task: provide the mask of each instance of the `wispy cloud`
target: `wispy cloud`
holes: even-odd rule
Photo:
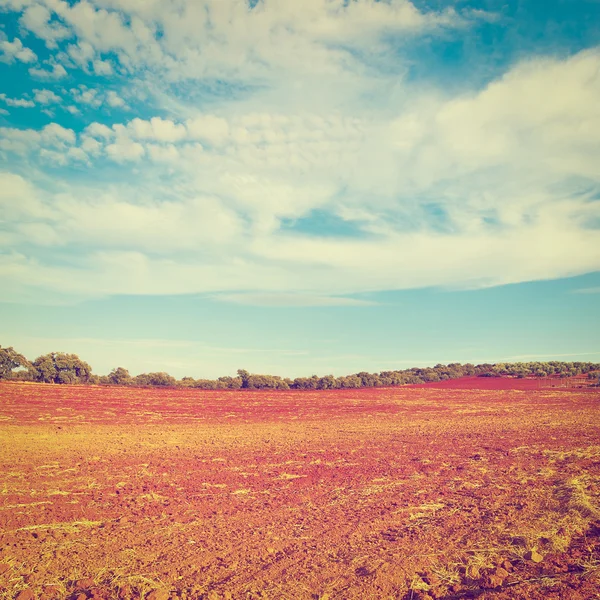
[[[221,301],[238,304],[263,306],[282,307],[292,307],[296,306],[309,307],[345,306],[350,307],[372,306],[377,304],[376,302],[354,298],[344,297],[329,296],[314,294],[308,294],[299,292],[290,294],[282,293],[267,294],[263,293],[243,293],[221,294],[215,295],[214,298]]]

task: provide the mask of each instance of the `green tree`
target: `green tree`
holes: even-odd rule
[[[248,382],[250,375],[250,373],[246,370],[242,369],[238,369],[237,372],[238,377],[242,380],[242,384],[241,387],[244,388],[248,388]]]
[[[222,376],[218,378],[218,389],[239,389],[243,386],[243,381],[241,377]]]
[[[335,389],[339,387],[337,379],[332,375],[327,375],[320,378],[318,384],[318,389]]]
[[[151,373],[145,373],[137,375],[132,381],[133,385],[146,386],[169,387],[174,387],[177,383],[175,378],[165,372],[153,372]]]
[[[345,389],[349,389],[358,388],[362,387],[362,379],[357,375],[348,375],[350,376],[342,377],[338,378],[339,386],[340,387]]]
[[[29,361],[22,355],[17,352],[12,347],[2,348],[0,345],[0,379],[6,379],[10,377],[13,370],[23,367],[30,367]]]
[[[92,374],[92,370],[89,364],[83,361],[76,354],[56,353],[53,352],[39,357],[33,362],[34,376],[37,381],[48,383],[66,384],[89,383]]]
[[[132,378],[128,370],[122,367],[117,367],[110,372],[108,376],[108,382],[113,385],[130,385],[132,382]]]

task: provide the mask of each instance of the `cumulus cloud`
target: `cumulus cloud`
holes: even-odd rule
[[[100,107],[121,108],[127,108],[127,104],[123,99],[116,91],[112,90],[105,91],[101,89],[94,88],[81,84],[77,87],[69,90],[74,102],[87,108],[96,109]]]
[[[110,61],[97,59],[93,61],[93,70],[96,75],[104,76],[108,76],[113,74],[113,69],[112,65]]]
[[[97,122],[94,122],[86,127],[85,132],[90,135],[94,137],[98,137],[106,139],[111,138],[114,134],[113,130],[105,125]]]
[[[127,128],[132,137],[139,140],[152,140],[160,142],[178,142],[186,137],[186,128],[180,124],[176,124],[172,121],[163,119],[159,117],[154,117],[149,121],[136,118],[129,122]]]
[[[15,61],[19,61],[25,63],[32,63],[37,61],[37,56],[31,49],[24,47],[20,39],[16,38],[11,42],[4,40],[0,41],[0,62],[11,63]]]
[[[51,80],[58,80],[64,78],[67,74],[66,70],[62,65],[58,64],[53,64],[49,70],[48,69],[30,68],[29,73],[32,77],[40,79]]]
[[[71,129],[65,128],[55,123],[50,123],[40,130],[10,128],[4,127],[0,128],[0,149],[18,154],[24,156],[30,153],[39,152],[45,150],[66,150],[68,146],[74,145],[76,138],[76,133]]]
[[[74,101],[80,104],[84,104],[96,108],[101,106],[102,102],[97,89],[89,88],[85,85],[82,84],[76,88],[72,88],[70,91]]]
[[[43,89],[33,89],[35,102],[45,105],[55,103],[59,103],[63,100],[51,90]]]
[[[106,146],[105,150],[110,159],[118,163],[129,162],[137,162],[144,156],[145,152],[144,146],[126,137],[120,136],[112,143]]]
[[[35,106],[35,104],[32,100],[24,98],[11,98],[6,96],[3,92],[0,96],[0,100],[8,105],[8,106],[30,108]]]
[[[108,105],[114,108],[121,108],[126,107],[125,101],[113,90],[109,90],[106,95],[106,101]]]
[[[23,28],[30,31],[40,38],[45,41],[48,47],[52,48],[56,47],[58,41],[70,36],[69,29],[52,19],[53,15],[49,8],[41,4],[33,4],[26,8],[19,22]]]

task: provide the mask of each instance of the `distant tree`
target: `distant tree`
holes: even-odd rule
[[[361,387],[375,387],[380,385],[379,375],[376,373],[360,372],[355,375],[361,380]]]
[[[335,389],[339,387],[338,382],[333,375],[327,375],[320,378],[318,384],[318,389]]]
[[[236,377],[224,376],[218,378],[218,387],[224,389],[240,389],[243,385],[243,380],[240,376]]]
[[[133,378],[132,382],[134,385],[143,386],[170,387],[176,386],[176,379],[167,373],[165,372],[154,372],[150,373],[146,373],[140,374]]]
[[[289,389],[289,385],[278,376],[255,374],[248,375],[246,382],[246,387],[252,389]]]
[[[117,367],[110,372],[108,376],[108,382],[113,385],[128,385],[132,383],[132,378],[128,370],[122,367]]]
[[[295,378],[292,383],[292,389],[303,389],[307,390],[314,389],[318,389],[319,385],[320,378],[316,375],[312,375],[311,377],[303,377]]]
[[[348,375],[350,376],[342,377],[338,378],[339,385],[341,388],[350,389],[358,388],[362,387],[362,382],[361,378],[357,375]]]
[[[200,379],[196,380],[195,379],[194,385],[193,387],[201,389],[218,389],[218,381],[214,380]]]
[[[12,374],[13,370],[24,367],[30,367],[29,361],[22,355],[17,352],[12,347],[2,348],[0,345],[0,379],[8,379]]]
[[[48,383],[67,384],[88,383],[92,374],[92,370],[89,364],[81,360],[76,354],[56,353],[53,352],[39,357],[33,362],[34,376],[37,381]]]
[[[242,383],[241,387],[243,388],[247,388],[248,386],[248,380],[250,376],[250,373],[246,370],[242,369],[238,369],[237,372],[238,377],[241,379]]]

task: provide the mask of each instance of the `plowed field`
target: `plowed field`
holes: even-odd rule
[[[597,391],[572,389],[473,389],[422,387],[322,392],[257,392],[154,390],[5,383],[0,386],[0,598],[147,599],[396,599],[457,598],[589,600],[600,597],[600,396]]]

